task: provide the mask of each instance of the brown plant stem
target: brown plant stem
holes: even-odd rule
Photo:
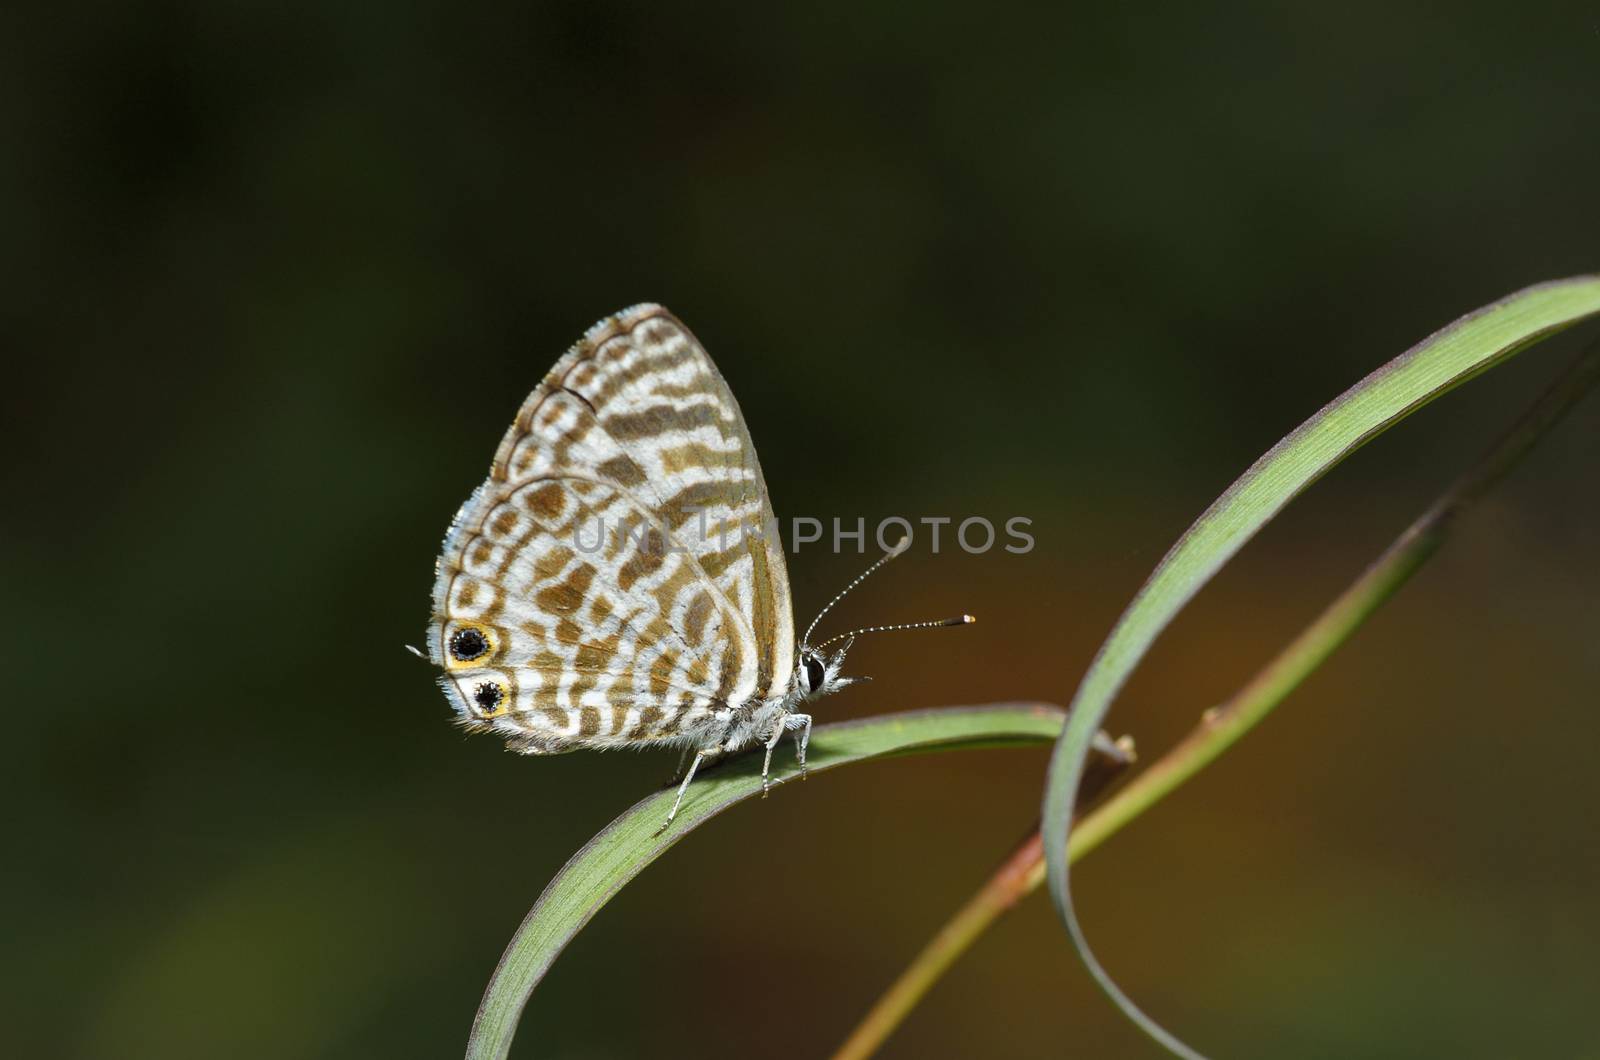
[[[909,1010],[954,961],[993,920],[1040,884],[1033,875],[1042,865],[1042,837],[1036,828],[939,932],[878,1003],[836,1055],[840,1057],[866,1056],[878,1047]],[[1104,732],[1098,734],[1080,789],[1079,806],[1091,806],[1121,778],[1134,761],[1133,741],[1126,736],[1113,742]]]

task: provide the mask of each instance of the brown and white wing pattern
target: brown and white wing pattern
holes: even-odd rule
[[[517,750],[537,753],[683,739],[714,716],[786,693],[794,666],[794,629],[786,569],[757,455],[734,397],[705,351],[684,326],[660,306],[640,305],[600,322],[560,360],[524,404],[497,451],[490,477],[457,513],[439,559],[428,642],[430,658],[446,670],[442,683],[464,724],[501,732]]]

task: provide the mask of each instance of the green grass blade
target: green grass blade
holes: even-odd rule
[[[694,779],[673,825],[656,836],[676,793],[667,789],[645,798],[615,820],[575,854],[545,889],[512,939],[492,977],[477,1014],[467,1048],[468,1060],[506,1057],[525,1003],[556,957],[602,906],[637,874],[695,828],[736,803],[760,794],[760,754],[738,758]],[[940,708],[900,713],[816,727],[809,745],[808,764],[813,774],[860,761],[894,755],[986,747],[1041,745],[1054,741],[1063,728],[1061,708],[1039,704],[999,704],[987,706]],[[774,787],[798,778],[791,758],[785,758],[782,766],[774,765]]]
[[[1075,794],[1090,746],[1119,690],[1160,633],[1198,590],[1257,532],[1291,500],[1358,447],[1420,407],[1535,342],[1600,311],[1600,276],[1585,276],[1530,287],[1457,320],[1360,381],[1268,451],[1207,509],[1165,556],[1117,622],[1079,685],[1064,731],[1053,752],[1043,805],[1043,830],[1048,881],[1052,897],[1084,963],[1102,988],[1140,1028],[1177,1056],[1199,1055],[1140,1011],[1116,985],[1091,952],[1071,901],[1067,847]]]

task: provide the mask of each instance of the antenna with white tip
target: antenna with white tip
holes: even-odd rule
[[[840,600],[872,574],[888,562],[904,552],[911,542],[910,535],[905,535],[881,557],[852,581],[823,608],[812,621],[801,640],[801,645],[806,645],[809,641],[811,634],[822,619]]]
[[[808,646],[811,634],[824,616],[851,591],[888,562],[904,552],[911,543],[910,535],[905,535],[895,545],[851,582],[822,609],[808,627],[800,642],[803,647]],[[868,633],[948,627],[971,624],[976,621],[973,616],[964,614],[953,618],[910,623],[874,626],[857,629],[831,637],[820,644],[812,646],[812,650],[818,650],[837,641]]]
[[[855,637],[861,634],[892,631],[937,628],[958,626],[971,624],[976,621],[973,615],[964,614],[953,618],[909,623],[866,627],[837,635],[813,647],[813,651],[818,651],[830,644],[842,639]]]

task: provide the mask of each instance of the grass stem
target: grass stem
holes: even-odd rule
[[[1600,379],[1600,344],[1592,343],[1466,473],[1396,539],[1394,543],[1275,657],[1224,703],[1204,712],[1192,732],[1074,826],[1068,844],[1068,861],[1076,862],[1212,762],[1261,721],[1330,656],[1437,551],[1464,510],[1501,480]],[[1004,911],[1045,882],[1045,866],[1041,836],[1036,831],[947,922],[868,1012],[835,1055],[835,1060],[860,1060],[873,1054],[961,955]]]

